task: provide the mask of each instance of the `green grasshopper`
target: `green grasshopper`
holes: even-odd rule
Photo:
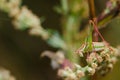
[[[83,57],[83,53],[94,52],[96,52],[104,50],[105,44],[104,42],[92,42],[92,49],[89,49],[89,44],[88,43],[84,43],[76,52],[77,53],[81,56],[79,57]]]

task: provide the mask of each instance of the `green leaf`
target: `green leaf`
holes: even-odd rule
[[[58,48],[65,49],[66,47],[65,43],[62,39],[58,32],[56,31],[53,32],[53,30],[48,30],[52,33],[51,37],[47,40],[47,43],[53,47]]]

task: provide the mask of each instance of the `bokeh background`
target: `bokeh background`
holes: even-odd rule
[[[15,76],[17,80],[56,80],[60,79],[56,76],[57,72],[51,68],[50,63],[50,59],[46,58],[48,57],[42,58],[40,58],[40,55],[42,51],[49,50],[56,51],[56,49],[54,48],[52,48],[48,45],[39,37],[32,36],[28,34],[27,30],[25,31],[15,30],[13,24],[12,26],[11,19],[5,13],[1,12],[0,13],[0,66],[5,68],[11,71],[11,73]],[[23,0],[22,6],[23,5],[28,5],[26,6],[34,12],[32,13],[34,13],[40,17],[44,17],[45,21],[42,24],[44,28],[49,28],[56,29],[59,31],[61,31],[60,24],[60,18],[61,16],[55,12],[53,8],[57,5],[61,4],[60,3],[59,0]],[[111,43],[110,44],[114,46],[118,46],[120,43],[120,17],[118,17],[111,21],[111,23],[108,23],[106,28],[101,29],[101,32],[107,41]],[[118,62],[115,66],[112,72],[108,74],[102,78],[100,76],[99,80],[119,80],[120,78],[119,73],[120,75],[120,61],[118,61]],[[105,4],[106,0],[95,0],[96,10],[97,8],[97,14],[99,15],[100,12],[102,12],[105,6]]]

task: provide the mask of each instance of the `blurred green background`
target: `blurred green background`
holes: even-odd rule
[[[27,31],[25,31],[15,30],[11,22],[11,19],[5,13],[1,12],[0,13],[0,66],[5,68],[11,71],[11,73],[15,76],[17,80],[57,80],[59,79],[56,75],[57,72],[51,68],[50,63],[50,59],[46,58],[46,57],[41,59],[40,57],[40,53],[43,51],[48,50],[56,51],[56,49],[52,48],[48,45],[39,37],[30,36]],[[61,31],[60,24],[60,15],[57,14],[53,9],[55,6],[60,4],[59,0],[23,0],[23,5],[27,5],[29,9],[31,9],[33,12],[34,13],[40,17],[44,17],[45,19],[45,20],[42,25],[45,27],[43,28],[49,28],[56,29],[59,31]],[[116,46],[120,44],[120,17],[115,18],[117,19],[112,20],[112,22],[108,24],[106,28],[101,29],[101,32],[107,41],[114,46]],[[119,73],[120,75],[120,61],[118,61],[118,62],[115,66],[113,71],[104,77],[102,78],[98,78],[101,80],[119,80],[120,78]],[[102,12],[105,6],[105,0],[95,0],[96,4],[97,12],[98,16],[100,12]]]

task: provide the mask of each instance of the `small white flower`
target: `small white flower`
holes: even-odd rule
[[[77,75],[79,79],[84,76],[85,76],[85,73],[82,71],[81,70],[77,70],[76,72],[76,76]]]
[[[95,69],[94,69],[90,67],[89,66],[87,70],[91,76],[92,75],[95,73]]]

